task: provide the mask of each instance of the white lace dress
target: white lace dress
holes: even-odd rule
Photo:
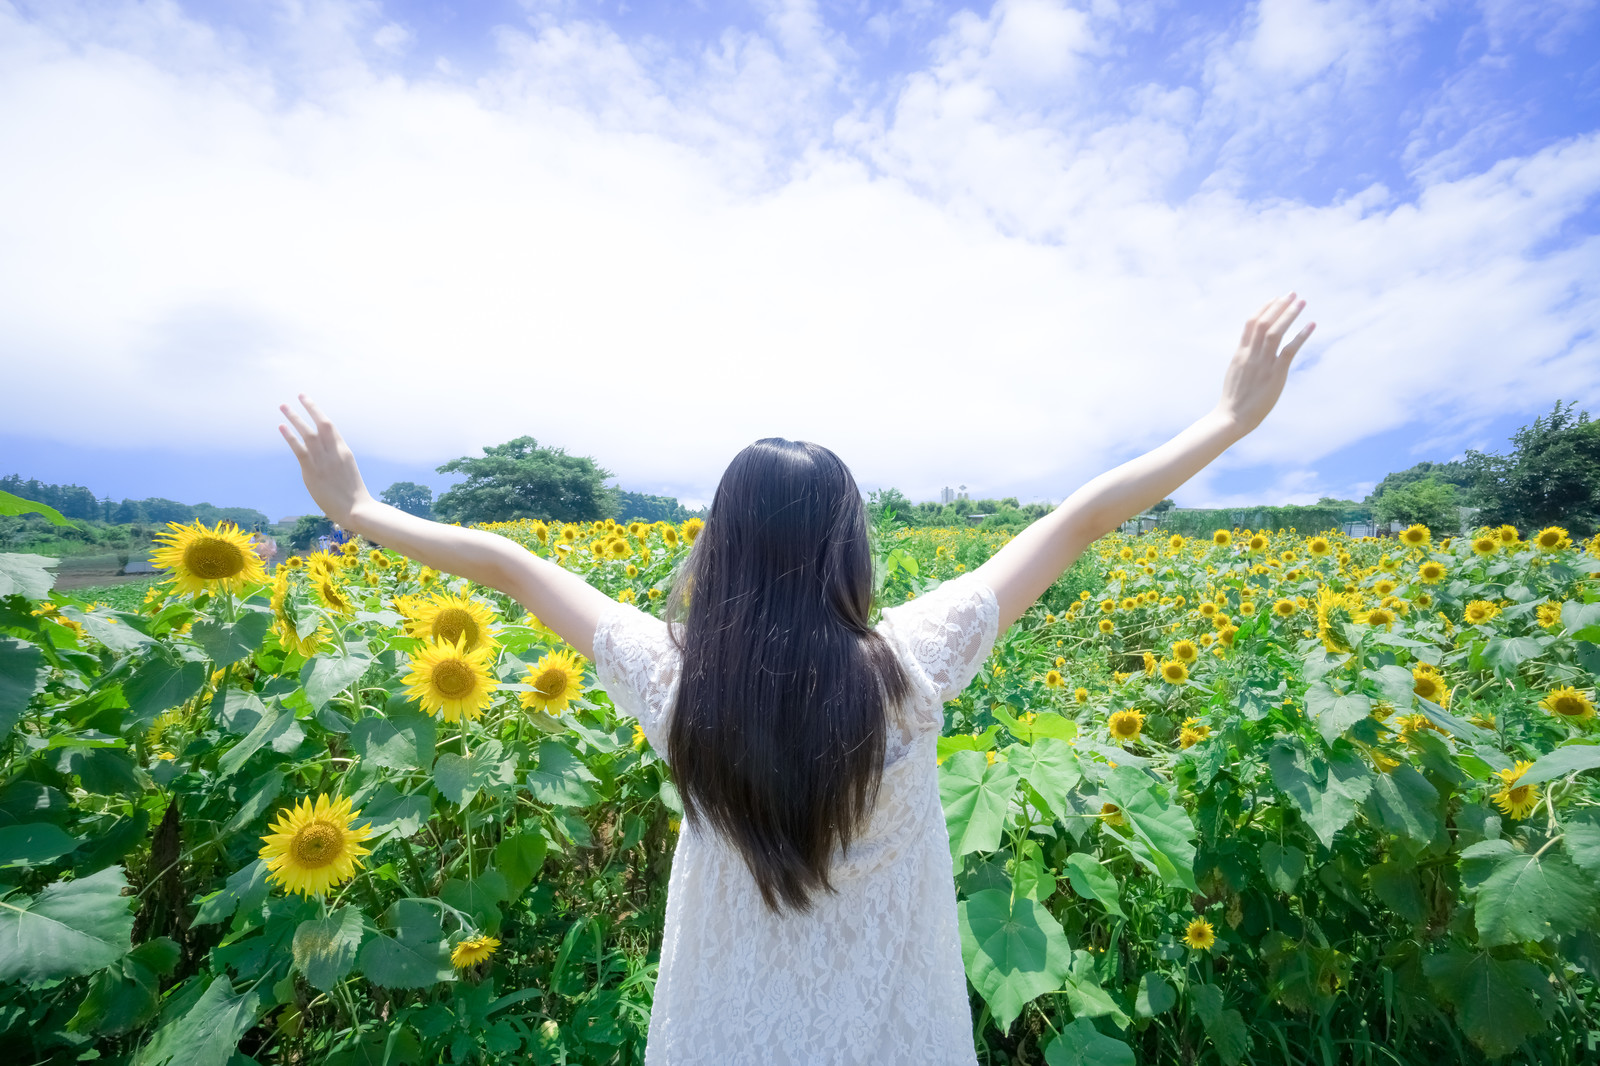
[[[870,823],[843,861],[836,847],[832,878],[839,895],[816,894],[811,915],[778,917],[768,911],[742,858],[719,838],[682,827],[669,878],[664,937],[646,1052],[646,1066],[829,1066],[860,1063],[875,1066],[972,1066],[976,1061],[947,835],[938,789],[935,742],[943,723],[942,704],[960,694],[985,661],[997,636],[998,609],[992,589],[969,573],[883,614],[878,628],[907,668],[915,694],[891,721],[881,791]],[[666,714],[676,695],[680,659],[661,620],[620,602],[601,614],[594,639],[596,676],[621,712],[636,717],[657,754],[666,752]]]

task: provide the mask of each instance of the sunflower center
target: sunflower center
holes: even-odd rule
[[[451,607],[440,611],[433,622],[433,634],[435,639],[448,643],[454,643],[466,636],[465,646],[467,650],[475,650],[481,639],[481,630],[470,612],[460,607]]]
[[[539,674],[535,681],[534,687],[539,694],[547,699],[557,699],[565,694],[568,684],[568,678],[566,672],[560,668],[552,667]]]
[[[1584,702],[1575,696],[1564,695],[1555,699],[1552,705],[1553,709],[1557,714],[1571,716],[1581,716],[1585,710]]]
[[[1438,682],[1430,676],[1425,676],[1416,679],[1414,689],[1415,693],[1425,699],[1432,700],[1438,695],[1439,687]]]
[[[1531,793],[1535,786],[1531,785],[1518,785],[1508,789],[1508,799],[1513,804],[1521,804],[1525,802],[1529,799]]]
[[[246,561],[240,548],[231,542],[218,538],[204,537],[198,539],[184,550],[183,560],[185,567],[202,580],[217,580],[235,576],[245,568]]]
[[[312,822],[297,833],[291,845],[291,851],[297,863],[307,868],[315,869],[330,865],[343,854],[343,835],[338,827],[324,822]]]
[[[446,699],[462,699],[475,689],[476,677],[474,672],[468,664],[458,659],[448,659],[436,664],[432,674],[432,682],[436,690]]]

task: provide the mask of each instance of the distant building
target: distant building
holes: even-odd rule
[[[279,519],[277,524],[287,526],[292,526],[305,516],[299,515],[291,515],[285,516]]]
[[[947,505],[955,500],[955,491],[951,488],[947,486],[942,489],[940,496],[940,501],[941,505]]]

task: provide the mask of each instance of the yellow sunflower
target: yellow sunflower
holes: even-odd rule
[[[1519,535],[1518,532],[1514,526],[1508,524],[1502,525],[1492,532],[1498,537],[1502,545],[1512,545],[1517,543]]]
[[[494,650],[487,644],[469,652],[460,639],[452,643],[428,642],[411,658],[411,670],[404,679],[408,696],[419,701],[427,713],[441,713],[446,722],[455,722],[464,717],[475,719],[488,707],[499,684],[490,673],[489,662]]]
[[[519,701],[524,708],[541,711],[553,715],[558,715],[580,696],[582,691],[583,671],[580,658],[574,651],[549,652],[528,670],[525,680],[531,690],[520,694]]]
[[[693,544],[704,527],[704,521],[698,518],[692,518],[683,523],[681,531],[684,540],[691,544]]]
[[[1382,626],[1387,630],[1397,619],[1393,611],[1382,606],[1357,613],[1355,620],[1359,623],[1374,626]]]
[[[1200,742],[1203,738],[1199,732],[1191,728],[1184,728],[1180,730],[1179,739],[1180,747],[1185,750]]]
[[[1106,618],[1099,620],[1098,627],[1101,632],[1109,635],[1115,630],[1115,624],[1111,619]]]
[[[1193,663],[1198,657],[1198,649],[1192,641],[1186,639],[1175,642],[1171,648],[1173,657],[1183,663]]]
[[[1284,618],[1290,617],[1296,612],[1297,608],[1295,601],[1285,598],[1276,601],[1273,606],[1273,612],[1277,617]]]
[[[1045,673],[1044,681],[1047,687],[1054,689],[1064,687],[1064,680],[1061,674],[1058,670],[1052,669]]]
[[[1499,537],[1485,534],[1474,538],[1471,542],[1473,552],[1480,557],[1485,557],[1495,554],[1500,546]]]
[[[170,522],[168,530],[155,538],[160,547],[149,556],[151,565],[171,572],[169,579],[179,593],[196,593],[208,589],[238,592],[247,586],[265,582],[267,578],[260,558],[252,547],[249,537],[230,522],[220,522],[211,530],[198,520],[191,526]]]
[[[1114,803],[1104,801],[1098,817],[1108,824],[1119,827],[1125,827],[1127,823],[1121,807]]]
[[[1549,552],[1558,551],[1571,546],[1571,542],[1568,532],[1563,527],[1551,526],[1541,530],[1533,540],[1539,550]]]
[[[1188,677],[1188,669],[1184,662],[1176,660],[1170,660],[1162,663],[1160,669],[1162,680],[1170,684],[1179,685],[1187,681]]]
[[[1110,614],[1116,610],[1116,601],[1112,599],[1108,598],[1099,602],[1098,606],[1102,613]]]
[[[1113,713],[1108,720],[1108,728],[1113,739],[1124,743],[1136,740],[1140,737],[1145,718],[1141,711],[1129,709]]]
[[[457,969],[465,969],[489,959],[501,944],[497,938],[484,935],[476,935],[463,940],[452,949],[451,958],[452,966]]]
[[[1209,950],[1215,943],[1215,932],[1213,926],[1203,918],[1197,918],[1187,925],[1183,940],[1186,946],[1194,950]]]
[[[353,826],[360,811],[352,811],[348,796],[334,800],[322,793],[314,803],[307,797],[294,808],[281,811],[269,834],[261,837],[263,845],[258,854],[266,863],[268,870],[267,880],[281,885],[286,891],[319,896],[354,876],[356,869],[363,866],[359,857],[371,853],[358,843],[371,837],[371,825]]]
[[[1213,533],[1212,540],[1215,546],[1225,547],[1231,544],[1232,540],[1232,535],[1230,531],[1223,529],[1218,529]]]
[[[1181,551],[1185,545],[1185,538],[1180,534],[1172,534],[1169,538],[1169,549],[1174,552]]]
[[[1504,814],[1516,819],[1525,818],[1539,802],[1538,785],[1516,783],[1533,763],[1525,760],[1517,760],[1513,769],[1496,770],[1496,775],[1501,779],[1502,787],[1491,796],[1494,803]]]
[[[1483,600],[1474,600],[1467,604],[1463,613],[1464,620],[1469,624],[1478,625],[1485,624],[1491,620],[1499,613],[1500,609],[1496,604]]]
[[[1431,542],[1431,531],[1424,525],[1418,523],[1410,526],[1399,534],[1400,541],[1410,546],[1418,546]]]
[[[1563,603],[1552,601],[1538,605],[1537,612],[1538,624],[1544,628],[1555,628],[1561,624],[1561,614]]]
[[[1418,696],[1442,707],[1448,707],[1451,699],[1451,689],[1445,682],[1434,667],[1426,663],[1419,663],[1413,671],[1414,691]]]
[[[465,650],[474,651],[481,647],[498,647],[494,626],[494,613],[485,605],[464,595],[442,594],[411,605],[414,611],[407,627],[410,635],[438,643],[452,644],[462,640]]]
[[[1331,550],[1330,542],[1325,537],[1317,536],[1309,539],[1307,543],[1307,549],[1312,556],[1319,557],[1323,557],[1328,555]]]
[[[1082,704],[1087,703],[1090,694],[1086,687],[1079,687],[1074,690],[1074,698],[1077,703]]]
[[[1584,692],[1569,686],[1562,686],[1551,690],[1539,704],[1552,715],[1559,719],[1571,721],[1586,720],[1595,716],[1595,704]]]

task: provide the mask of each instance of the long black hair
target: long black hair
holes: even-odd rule
[[[881,779],[889,711],[910,693],[910,680],[887,644],[869,625],[873,593],[871,550],[865,509],[852,474],[833,452],[816,444],[766,437],[741,450],[723,475],[706,519],[664,608],[669,631],[683,656],[681,679],[669,726],[667,753],[687,818],[712,827],[741,852],[769,910],[809,912],[815,890],[837,892],[828,877],[833,845],[847,849],[872,813]]]

